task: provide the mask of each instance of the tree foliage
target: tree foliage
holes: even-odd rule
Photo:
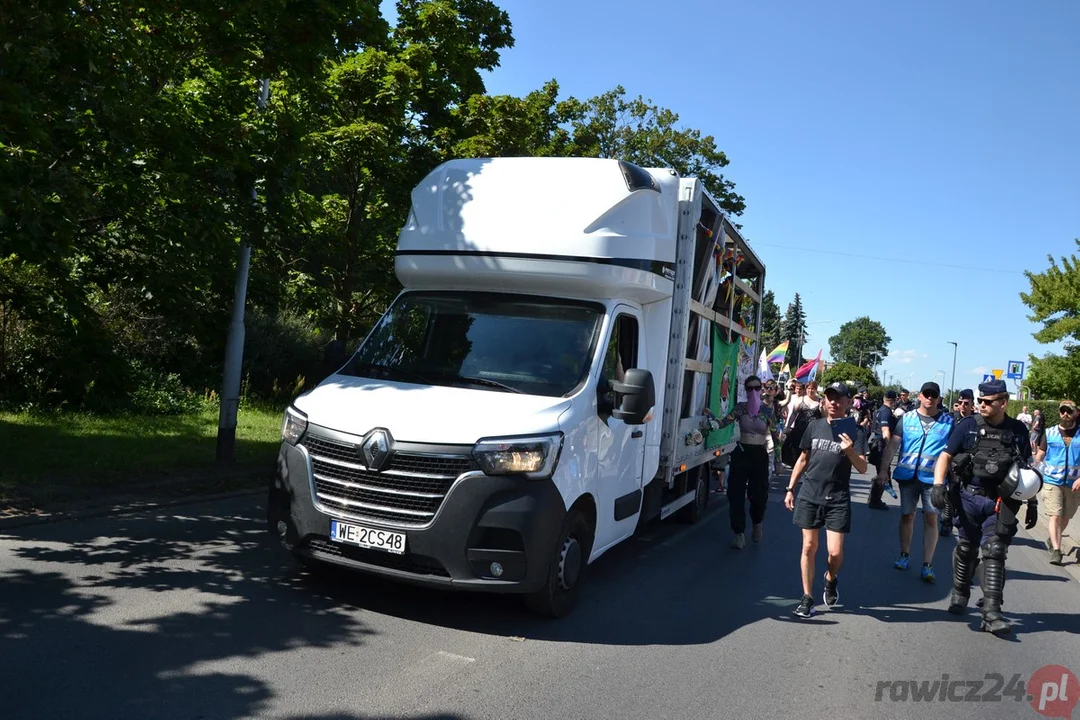
[[[1031,355],[1024,383],[1039,399],[1073,399],[1080,398],[1080,347],[1070,345],[1065,355],[1047,354],[1040,358]]]
[[[891,339],[887,334],[882,324],[866,316],[862,316],[841,325],[838,333],[829,339],[830,351],[835,361],[865,367],[873,367],[879,364],[887,354]]]
[[[736,193],[734,183],[718,172],[729,164],[726,154],[719,150],[712,135],[703,135],[699,130],[678,127],[679,117],[674,111],[661,107],[642,97],[627,98],[625,88],[621,86],[585,101],[570,99],[560,109],[569,119],[573,130],[576,155],[622,159],[646,167],[671,167],[681,175],[700,178],[725,211],[739,216],[745,209],[745,199]]]
[[[766,290],[762,298],[762,342],[765,352],[769,352],[783,341],[783,324],[781,314],[775,299],[775,293],[771,290]]]
[[[842,362],[837,362],[829,367],[819,378],[819,383],[824,386],[834,382],[843,382],[849,385],[854,390],[860,387],[872,387],[880,385],[878,379],[872,369]]]
[[[789,341],[788,359],[793,373],[803,361],[803,347],[809,335],[806,331],[806,317],[799,294],[795,293],[793,300],[788,306],[782,324],[783,339]]]
[[[233,291],[237,246],[245,242],[253,251],[248,291],[249,329],[245,376],[262,390],[295,387],[315,362],[316,349],[331,338],[355,343],[399,290],[393,267],[396,237],[407,216],[411,190],[433,167],[450,158],[506,155],[615,157],[698,176],[730,214],[741,213],[746,203],[721,171],[729,162],[712,137],[681,125],[677,114],[618,88],[589,99],[561,98],[555,79],[523,97],[487,95],[483,79],[513,42],[510,17],[491,0],[397,0],[395,25],[383,19],[377,0],[261,0],[121,3],[28,1],[4,3],[0,18],[0,101],[4,110],[0,151],[0,401],[111,407],[138,383],[172,398],[177,381],[197,390],[217,386]],[[270,80],[267,103],[259,108],[260,79]]]
[[[1024,385],[1041,398],[1080,398],[1080,329],[1080,259],[1074,254],[1067,257],[1061,257],[1060,266],[1051,254],[1047,256],[1049,267],[1041,273],[1025,271],[1031,291],[1020,293],[1021,300],[1032,310],[1029,319],[1043,326],[1034,335],[1035,340],[1044,344],[1065,341],[1065,355],[1047,353],[1041,357],[1031,356]],[[1075,244],[1080,248],[1080,239],[1075,239]]]

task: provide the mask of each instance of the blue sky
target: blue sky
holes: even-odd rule
[[[810,325],[807,354],[813,355],[844,322],[865,313],[884,324],[893,341],[882,369],[911,386],[952,371],[952,340],[957,341],[956,386],[974,387],[985,370],[1052,349],[1038,344],[1018,293],[1029,288],[1022,269],[1044,270],[1048,255],[1073,253],[1080,230],[1080,3],[1069,0],[1006,3],[997,0],[794,2],[591,0],[502,0],[499,4],[510,14],[516,43],[486,80],[490,93],[523,95],[555,77],[564,96],[591,97],[619,84],[679,113],[682,123],[713,135],[731,162],[724,172],[746,199],[747,210],[738,221],[767,265],[768,282],[783,310],[797,290],[802,297]]]

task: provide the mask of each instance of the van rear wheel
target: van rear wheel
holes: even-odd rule
[[[696,524],[704,515],[708,505],[710,492],[709,488],[710,466],[708,462],[697,469],[697,479],[694,485],[695,491],[695,498],[690,504],[678,511],[678,521],[688,524]]]
[[[545,585],[538,590],[525,596],[525,604],[530,611],[547,617],[560,618],[568,616],[575,606],[586,577],[586,571],[594,537],[594,530],[585,515],[576,508],[572,508],[567,514],[553,554]]]

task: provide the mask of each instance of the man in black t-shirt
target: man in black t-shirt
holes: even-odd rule
[[[878,408],[873,416],[872,429],[869,447],[869,463],[874,465],[877,470],[881,469],[883,450],[888,444],[894,432],[899,419],[895,412],[898,399],[896,391],[890,389],[885,393],[882,407]],[[882,495],[888,485],[890,489],[890,494],[895,497],[895,491],[891,491],[891,480],[887,476],[883,481],[878,471],[877,476],[872,483],[868,501],[868,505],[871,509],[888,510],[888,505],[882,501]]]
[[[844,535],[849,532],[851,523],[850,478],[852,469],[862,473],[867,471],[867,434],[848,414],[852,403],[851,392],[844,383],[836,382],[825,389],[826,418],[812,421],[804,433],[800,443],[801,453],[794,466],[785,497],[785,506],[794,513],[794,523],[802,529],[803,543],[801,561],[803,596],[794,614],[807,619],[814,614],[813,585],[815,558],[822,526],[827,530],[828,566],[825,576],[824,602],[829,608],[838,602],[838,571],[842,562]],[[794,490],[801,480],[805,481],[796,501]]]

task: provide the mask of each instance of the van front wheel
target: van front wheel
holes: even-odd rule
[[[575,606],[586,576],[586,570],[594,537],[594,531],[585,515],[576,508],[572,508],[566,516],[553,556],[545,585],[538,590],[525,596],[525,604],[532,612],[549,617],[560,618],[568,616]]]

